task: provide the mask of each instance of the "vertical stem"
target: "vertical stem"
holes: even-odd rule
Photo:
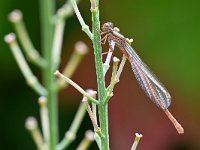
[[[52,17],[54,13],[55,7],[54,0],[40,0],[41,21],[42,41],[42,46],[44,58],[46,59],[48,64],[46,68],[43,71],[43,78],[44,84],[48,91],[48,95],[47,97],[48,101],[49,121],[50,121],[49,124],[50,131],[48,132],[50,133],[49,138],[49,148],[50,150],[54,150],[58,141],[58,118],[57,98],[57,92],[54,87],[55,81],[55,77],[53,73],[54,72],[53,67],[53,62],[51,61],[52,55],[52,51],[53,29]]]
[[[99,118],[101,131],[104,136],[105,137],[101,137],[101,150],[109,150],[109,144],[108,125],[108,105],[103,102],[105,102],[106,92],[105,85],[105,81],[103,73],[102,53],[101,41],[100,30],[99,11],[99,0],[95,0],[96,3],[96,7],[93,5],[91,9],[92,15],[92,21],[93,39],[93,44],[95,59],[95,63],[97,79],[98,89],[98,93],[99,105],[98,109],[99,113]]]

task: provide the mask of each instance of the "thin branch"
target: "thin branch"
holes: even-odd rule
[[[47,146],[44,142],[40,131],[39,130],[37,123],[37,120],[33,117],[29,117],[26,119],[25,126],[27,130],[29,130],[30,133],[36,145],[39,150],[46,150]]]
[[[120,77],[123,70],[124,66],[126,62],[126,56],[123,54],[122,60],[120,64],[119,68],[117,72],[116,78],[117,78],[118,81]]]
[[[70,84],[75,88],[82,94],[86,97],[92,102],[96,104],[100,104],[99,103],[96,99],[93,98],[86,92],[77,84],[67,77],[62,74],[57,70],[54,74],[59,77],[64,79],[64,80]]]
[[[88,35],[91,40],[93,39],[93,35],[90,30],[88,25],[86,25],[81,15],[76,2],[75,0],[70,0],[73,8],[80,23],[82,27],[82,30]]]
[[[73,142],[76,137],[77,132],[79,128],[84,116],[85,116],[86,109],[86,105],[85,104],[81,102],[79,106],[78,111],[77,111],[73,121],[69,129],[65,134],[65,136],[61,141],[56,147],[56,150],[60,150],[65,149],[72,143],[70,142]],[[91,89],[85,91],[90,95],[90,96],[95,98],[96,94],[96,91],[90,90]],[[82,100],[83,101],[86,97],[84,96]]]
[[[44,135],[45,144],[46,142],[48,146],[49,142],[49,118],[48,113],[47,102],[47,98],[43,96],[41,96],[38,100],[38,101],[40,108],[40,115],[42,127],[43,137]]]
[[[86,54],[88,53],[89,49],[86,44],[80,41],[75,44],[74,51],[69,61],[65,67],[62,73],[69,78],[71,78],[78,66],[81,62],[81,61]],[[61,78],[59,78],[57,82],[58,89],[61,89],[68,86],[69,84],[65,82],[66,81]]]
[[[124,66],[126,62],[126,57],[123,53],[123,57],[118,70],[117,73],[116,77],[117,79],[118,81],[120,77],[123,70]],[[130,45],[133,41],[133,39],[130,39],[126,38],[126,39],[129,43]],[[118,27],[117,30],[119,31]]]
[[[96,113],[97,109],[97,107],[96,109],[97,105],[93,103],[92,104],[92,111],[94,118],[96,121],[97,123],[97,111]]]
[[[80,103],[78,110],[75,116],[71,126],[69,130],[65,133],[65,136],[61,141],[56,147],[56,150],[62,150],[67,148],[71,143],[71,142],[75,140],[77,131],[82,121],[86,111],[85,106],[83,103]]]
[[[65,10],[62,8],[60,8],[57,12],[57,17],[55,25],[54,34],[53,40],[52,53],[53,70],[57,69],[60,63],[61,51],[61,47],[63,42],[63,38],[65,23],[64,17],[65,13]]]
[[[112,56],[113,53],[111,49],[109,48],[107,56],[104,64],[103,63],[103,68],[104,76],[105,76],[107,72],[110,67],[110,63]],[[112,49],[116,48],[115,47],[115,43],[116,42],[112,41],[111,42]]]
[[[140,140],[143,136],[144,135],[140,134],[136,133],[135,135],[135,139],[133,144],[131,150],[136,150],[137,147]]]
[[[23,20],[23,16],[20,10],[14,10],[14,11],[10,13],[9,18],[10,22],[12,22],[14,26],[16,32],[19,38],[20,42],[21,43],[26,55],[29,59],[32,62],[38,66],[43,68],[46,67],[47,63],[46,60],[41,57],[38,52],[34,47],[29,36],[24,23]]]
[[[16,40],[15,34],[13,33],[11,33],[5,36],[5,41],[9,46],[16,60],[19,67],[27,82],[29,86],[33,88],[33,90],[37,92],[40,96],[46,96],[47,94],[47,92],[45,88],[39,83],[38,79],[34,76],[25,59],[18,44]]]
[[[94,129],[94,130],[100,137],[104,137],[102,133],[101,134],[101,130],[98,125],[95,117],[89,104],[87,100],[87,98],[86,98],[84,99],[83,100],[84,104],[85,102],[86,108],[86,109],[92,122]]]
[[[112,75],[111,79],[110,84],[107,89],[107,94],[105,103],[108,103],[109,99],[113,96],[113,91],[115,85],[117,85],[115,84],[119,82],[118,77],[117,79],[117,74],[118,64],[120,60],[116,57],[114,57],[113,60],[113,68]]]
[[[87,130],[89,131],[86,131],[85,136],[79,145],[76,150],[87,150],[90,145],[94,140],[94,132],[90,131],[92,130]]]
[[[63,17],[65,20],[73,15],[74,15],[74,13],[70,0],[67,0],[65,4],[59,9],[62,9],[63,11]],[[76,3],[79,3],[80,1],[81,0],[76,0]],[[55,18],[56,20],[58,16],[57,15],[59,14],[56,14]]]

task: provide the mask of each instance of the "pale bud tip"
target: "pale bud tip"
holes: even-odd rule
[[[121,60],[116,57],[113,57],[113,61],[115,62],[119,62]]]
[[[93,141],[95,140],[94,132],[90,130],[87,130],[85,134],[85,136],[88,140]]]
[[[32,130],[36,128],[37,128],[37,121],[34,117],[30,116],[32,117],[29,117],[26,119],[25,126],[28,130]]]
[[[4,41],[7,43],[11,43],[15,41],[16,39],[16,37],[14,33],[10,33],[8,34],[4,37]]]
[[[66,138],[69,139],[73,140],[77,137],[76,136],[75,134],[71,132],[67,132],[65,135]]]
[[[141,138],[143,137],[143,135],[138,133],[135,133],[135,136]]]
[[[8,17],[11,22],[17,22],[21,20],[22,18],[22,12],[19,10],[16,10],[12,11],[9,15],[9,17]]]
[[[47,101],[47,98],[45,96],[41,96],[40,98],[39,96],[38,103],[42,106],[46,105]]]
[[[120,29],[116,27],[114,27],[114,30],[118,32],[120,32]]]
[[[84,55],[88,53],[89,52],[89,48],[88,47],[84,42],[80,41],[78,42],[76,42],[75,47],[76,52],[77,52],[82,55]]]
[[[142,134],[136,133],[135,134],[135,142],[139,142],[140,140],[143,136]]]
[[[128,42],[129,43],[131,44],[133,41],[132,37],[131,39],[127,38],[126,39]]]
[[[58,15],[61,16],[65,16],[66,12],[66,9],[65,8],[62,8],[58,9]]]
[[[59,71],[57,69],[54,73],[54,75],[58,75],[59,73]]]
[[[97,93],[98,92],[91,89],[87,89],[86,91],[90,96],[95,97]]]

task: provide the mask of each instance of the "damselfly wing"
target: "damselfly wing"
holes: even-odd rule
[[[109,22],[104,24],[102,28],[103,32],[102,31],[101,35],[105,35],[102,39],[103,43],[108,42],[110,46],[110,49],[113,51],[111,44],[111,41],[115,42],[115,43],[123,53],[129,61],[131,65],[133,71],[136,77],[136,78],[140,85],[143,90],[150,99],[153,102],[165,112],[165,113],[174,125],[180,135],[184,133],[184,129],[182,127],[169,111],[167,108],[170,106],[171,102],[171,97],[168,91],[149,68],[140,58],[136,52],[131,46],[128,41],[123,35],[119,33],[119,29],[118,28],[114,28],[112,23],[110,22]]]
[[[109,23],[105,23],[102,28],[103,30],[102,34],[105,34],[105,36],[103,39],[103,40],[107,40],[110,45],[111,41],[114,41],[116,44],[122,51],[125,55],[129,61],[131,65],[133,71],[135,75],[137,80],[139,83],[141,87],[149,98],[153,102],[159,107],[163,109],[167,109],[170,106],[171,102],[171,97],[168,91],[153,73],[149,68],[140,58],[136,52],[131,46],[128,42],[127,39],[114,28],[113,27],[112,23],[108,22]]]

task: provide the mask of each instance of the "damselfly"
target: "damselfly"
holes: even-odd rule
[[[171,97],[168,91],[158,79],[152,72],[149,68],[140,58],[136,52],[130,45],[128,41],[123,35],[119,33],[119,29],[118,28],[114,28],[112,22],[107,22],[109,23],[105,23],[102,27],[102,31],[101,35],[105,35],[102,39],[102,43],[108,42],[110,46],[111,51],[113,51],[111,44],[111,41],[114,41],[117,46],[123,53],[129,61],[131,65],[133,71],[135,75],[137,80],[147,96],[149,97],[152,102],[153,102],[165,112],[171,121],[172,121],[176,128],[179,133],[183,133],[184,131],[182,127],[181,126],[171,114],[168,110],[167,108],[170,106],[171,102]]]

